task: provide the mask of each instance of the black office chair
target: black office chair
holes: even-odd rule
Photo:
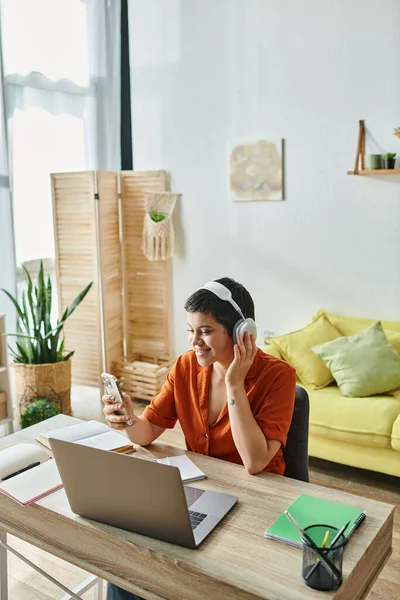
[[[307,391],[300,386],[296,386],[295,403],[293,415],[288,434],[286,446],[283,450],[283,457],[286,465],[284,475],[291,478],[307,482],[309,482],[308,459],[308,444],[309,422],[309,399]]]

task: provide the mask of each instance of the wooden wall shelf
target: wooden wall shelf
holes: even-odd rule
[[[400,174],[400,169],[379,169],[369,170],[365,169],[364,159],[365,157],[365,127],[364,120],[359,120],[359,131],[358,135],[357,148],[355,160],[354,170],[346,172],[349,175],[398,175]]]
[[[367,170],[363,169],[365,170],[359,170],[358,172],[352,171],[348,171],[347,174],[350,175],[399,175],[400,173],[400,169],[385,169],[371,170]]]

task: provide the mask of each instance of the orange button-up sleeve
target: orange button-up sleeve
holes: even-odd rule
[[[152,400],[149,406],[146,407],[143,414],[150,422],[163,428],[172,428],[176,425],[177,417],[175,402],[175,383],[176,371],[179,366],[179,359],[178,359],[168,375],[164,384],[160,392]]]
[[[254,416],[256,421],[267,439],[274,439],[280,441],[283,447],[285,446],[294,408],[296,385],[296,377],[295,370],[289,365],[280,361],[276,361],[274,365],[275,372],[273,378],[269,373],[270,386],[265,386],[265,396]],[[263,385],[265,377],[261,377],[257,387]]]

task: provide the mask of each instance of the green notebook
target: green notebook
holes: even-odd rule
[[[344,535],[348,538],[363,521],[366,517],[365,512],[361,509],[303,494],[302,494],[288,507],[288,511],[303,529],[309,525],[320,524],[333,526],[340,529],[350,520],[350,524],[344,532]],[[302,546],[300,535],[294,526],[288,519],[283,512],[278,518],[265,532],[265,537],[274,539],[298,547]]]

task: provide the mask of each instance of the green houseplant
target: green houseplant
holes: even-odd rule
[[[29,387],[46,386],[53,389],[62,399],[62,411],[70,415],[71,363],[70,359],[74,352],[65,353],[63,331],[66,322],[88,293],[93,282],[89,283],[84,289],[65,310],[55,326],[51,323],[52,295],[51,279],[49,275],[46,282],[42,261],[41,260],[37,283],[33,283],[32,279],[27,269],[23,266],[27,283],[27,289],[23,291],[20,302],[10,293],[6,289],[1,289],[12,302],[17,312],[17,333],[7,333],[8,336],[16,337],[15,348],[9,347],[13,358],[14,384],[16,398],[15,415],[18,421],[19,413],[19,403],[24,393]]]
[[[390,152],[383,155],[384,167],[386,169],[394,169],[395,165],[396,155],[396,153],[390,153]]]
[[[30,403],[21,413],[21,429],[25,428],[40,422],[48,418],[55,416],[60,413],[60,409],[55,402],[44,398],[40,398]]]

